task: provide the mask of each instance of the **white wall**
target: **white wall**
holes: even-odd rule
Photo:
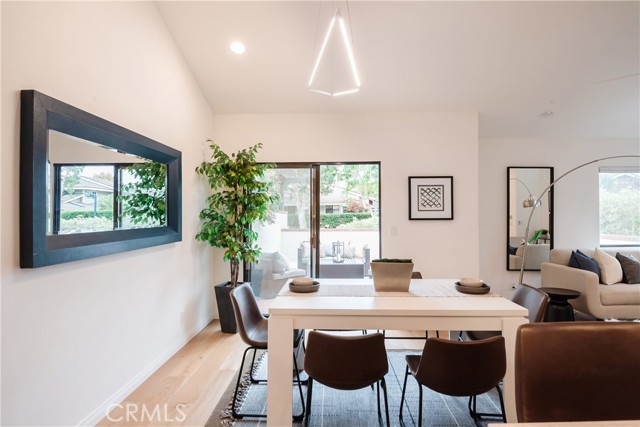
[[[265,145],[259,156],[260,161],[286,162],[307,161],[381,161],[382,239],[382,256],[413,258],[416,267],[424,276],[434,278],[471,276],[476,278],[479,273],[478,230],[478,126],[476,113],[391,113],[387,114],[311,115],[215,115],[214,141],[229,151],[261,142]],[[412,221],[408,220],[408,176],[454,176],[454,221]]]
[[[211,113],[152,2],[2,2],[2,71],[1,196],[2,386],[2,425],[61,425],[92,424],[103,417],[106,404],[119,401],[211,319],[212,295],[210,284],[212,250],[194,241],[203,192],[192,170],[202,159],[201,142],[212,134]],[[175,148],[183,152],[183,242],[37,269],[19,269],[18,234],[19,92],[22,88],[37,90]]]
[[[509,295],[511,288],[518,280],[519,271],[506,272],[507,217],[506,212],[506,179],[508,166],[553,166],[556,179],[574,167],[592,160],[613,155],[640,155],[640,140],[585,140],[481,139],[480,144],[480,239],[481,249],[480,254],[481,276],[504,295]],[[586,166],[568,175],[555,185],[554,208],[554,226],[553,235],[555,248],[595,248],[599,243],[599,213],[598,170],[601,165],[636,165],[640,163],[637,159],[618,159]],[[524,282],[536,286],[540,284],[540,272],[525,272]]]

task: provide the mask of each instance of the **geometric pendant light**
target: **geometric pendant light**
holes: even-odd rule
[[[348,22],[344,17],[340,5],[337,4],[323,39],[321,46],[314,64],[308,86],[310,91],[332,96],[339,96],[354,93],[360,90],[361,84],[356,65],[353,50],[353,41],[351,35],[351,26],[348,8],[347,12]]]

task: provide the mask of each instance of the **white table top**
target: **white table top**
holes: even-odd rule
[[[423,316],[427,310],[431,316],[480,317],[484,316],[521,317],[528,314],[526,309],[504,298],[499,297],[495,294],[476,295],[462,294],[458,297],[448,294],[444,296],[421,296],[420,287],[437,286],[450,286],[453,290],[456,279],[412,279],[409,293],[385,292],[376,292],[371,296],[321,295],[317,293],[289,293],[286,285],[270,306],[269,311],[270,315],[314,315],[321,311],[323,315],[344,315],[350,312],[356,317],[366,310],[367,315],[392,316]],[[372,279],[319,279],[320,287],[355,285],[372,286]],[[419,288],[413,293],[412,288]]]

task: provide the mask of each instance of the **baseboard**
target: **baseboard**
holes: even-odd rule
[[[175,343],[166,351],[152,362],[95,410],[83,420],[76,425],[79,426],[94,426],[105,417],[109,408],[120,403],[137,388],[143,383],[157,370],[181,349],[185,345],[211,322],[212,319],[208,319],[201,324],[194,327],[182,338]]]

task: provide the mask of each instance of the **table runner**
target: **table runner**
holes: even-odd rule
[[[332,297],[338,296],[343,297],[372,297],[376,296],[397,297],[497,297],[501,295],[491,292],[481,295],[473,294],[466,294],[457,291],[453,282],[449,283],[430,283],[426,284],[412,283],[408,292],[376,292],[373,285],[369,283],[355,284],[328,284],[323,286],[321,278],[318,292],[308,293],[291,292],[286,284],[278,295],[283,296],[309,296]]]

